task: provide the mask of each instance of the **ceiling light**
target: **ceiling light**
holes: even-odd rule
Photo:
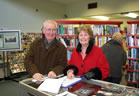
[[[137,16],[137,14],[133,13],[129,13],[124,15],[132,18],[136,18]]]
[[[109,20],[109,17],[103,16],[92,16],[90,17],[95,18],[105,20]]]

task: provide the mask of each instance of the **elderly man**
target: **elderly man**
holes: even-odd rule
[[[45,74],[48,74],[48,77],[53,78],[55,78],[57,74],[61,74],[63,70],[67,63],[67,52],[65,46],[56,39],[57,25],[57,23],[55,21],[51,20],[46,20],[44,23],[42,30],[43,36],[42,38],[38,39],[35,40],[31,45],[30,49],[27,54],[24,62],[25,66],[25,67],[27,71],[34,79],[38,80],[38,81],[42,79]]]

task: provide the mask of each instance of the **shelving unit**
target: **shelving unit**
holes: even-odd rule
[[[30,48],[30,44],[35,40],[35,38],[41,37],[41,33],[22,33],[21,36],[22,50],[20,51],[14,51],[8,52],[8,61],[10,66],[10,70],[12,74],[14,74],[24,72],[26,71],[24,65],[24,61],[25,55]]]
[[[134,85],[134,86],[139,88],[139,21],[129,21],[127,22],[129,25],[127,35],[127,42],[128,50],[127,54],[128,58],[128,64],[126,65],[127,77],[127,81],[130,85],[130,83]]]
[[[80,25],[85,24],[90,25],[93,31],[93,32],[95,39],[95,44],[100,47],[109,40],[110,40],[113,33],[116,32],[123,32],[120,29],[120,25],[124,22],[120,21],[88,21],[72,20],[56,20],[56,21],[59,25],[57,36],[59,38],[64,38],[63,40],[66,42],[64,43],[68,42],[65,40],[64,39],[70,38],[71,39],[72,37],[73,41],[74,42],[70,42],[73,43],[73,46],[71,47],[68,46],[67,48],[68,60],[70,60],[70,57],[73,50],[77,46],[78,42],[75,38],[76,31],[77,29]]]

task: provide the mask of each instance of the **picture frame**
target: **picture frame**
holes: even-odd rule
[[[0,30],[0,51],[14,51],[21,50],[21,31],[19,30]]]

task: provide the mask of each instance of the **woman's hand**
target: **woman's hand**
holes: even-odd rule
[[[73,71],[69,71],[68,73],[67,71],[67,78],[69,79],[73,79],[75,77],[73,73]]]
[[[56,75],[54,71],[50,71],[48,74],[48,78],[56,78]]]
[[[35,80],[40,81],[44,76],[43,75],[39,73],[36,73],[32,76]]]

